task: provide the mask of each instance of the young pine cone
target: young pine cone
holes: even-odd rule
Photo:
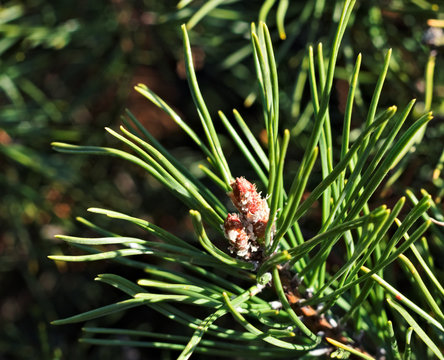
[[[224,229],[225,235],[230,243],[230,251],[236,253],[237,256],[242,257],[248,260],[256,258],[261,254],[260,243],[260,239],[263,239],[269,218],[269,208],[266,199],[263,199],[256,189],[256,186],[244,178],[240,177],[235,179],[231,184],[232,190],[228,195],[240,214],[233,213],[228,215],[224,223]]]

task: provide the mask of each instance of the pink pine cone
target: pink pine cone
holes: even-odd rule
[[[266,199],[263,199],[257,191],[255,185],[251,183],[243,177],[239,177],[230,184],[233,190],[229,195],[234,205],[239,211],[253,227],[253,232],[257,238],[263,238],[265,234],[265,230],[269,219],[269,208]]]
[[[249,246],[250,238],[238,214],[233,213],[228,215],[224,223],[224,229],[225,237],[229,240],[230,244],[230,251],[235,252],[239,256],[244,256],[248,253],[250,245]]]
[[[228,195],[239,212],[239,214],[233,213],[228,215],[224,223],[224,229],[225,237],[230,241],[230,251],[235,252],[237,256],[242,257],[248,260],[253,259],[258,259],[261,253],[258,239],[265,237],[265,232],[269,218],[269,208],[265,198],[264,200],[257,191],[255,185],[251,183],[243,177],[238,177],[231,183],[232,191]]]

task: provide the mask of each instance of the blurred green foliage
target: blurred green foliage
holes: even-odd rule
[[[8,1],[0,5],[0,174],[1,201],[0,206],[0,286],[3,290],[0,299],[0,359],[27,359],[32,350],[35,358],[58,358],[103,357],[121,359],[126,355],[115,350],[77,347],[75,328],[51,328],[46,324],[57,317],[86,310],[102,304],[103,290],[88,280],[105,265],[69,266],[70,278],[59,279],[59,271],[66,272],[45,258],[50,253],[56,253],[60,243],[52,241],[52,234],[71,231],[73,217],[83,214],[83,208],[98,205],[137,215],[144,214],[144,203],[157,203],[157,211],[149,214],[172,228],[180,219],[173,219],[168,213],[178,205],[159,192],[156,184],[130,169],[131,176],[113,160],[69,157],[54,153],[49,147],[50,141],[80,142],[84,145],[104,143],[102,126],[113,124],[126,105],[151,128],[160,131],[155,134],[174,146],[192,167],[193,153],[158,113],[149,109],[145,100],[140,103],[130,85],[143,81],[167,95],[191,123],[198,120],[191,105],[180,95],[188,91],[183,79],[183,63],[179,23],[188,22],[201,86],[210,108],[222,108],[242,102],[251,108],[248,118],[260,118],[259,107],[254,106],[255,77],[250,55],[251,47],[244,44],[251,25],[260,16],[266,19],[278,48],[277,56],[280,76],[282,123],[299,139],[293,146],[301,152],[306,142],[306,130],[312,113],[307,80],[306,43],[323,41],[328,44],[342,1],[292,1],[280,26],[279,1],[272,5],[267,13],[264,0],[226,1],[207,13],[201,11],[204,1],[180,1],[181,7],[176,9],[177,1],[134,0],[60,1],[29,0],[24,1]],[[381,105],[406,104],[413,96],[418,99],[418,113],[429,105],[437,119],[430,126],[401,182],[395,182],[390,191],[403,192],[405,187],[426,183],[430,192],[442,196],[444,185],[439,175],[432,184],[431,174],[436,166],[443,166],[438,160],[442,150],[444,103],[443,47],[424,44],[429,18],[443,18],[443,9],[435,2],[424,0],[378,0],[370,2],[359,2],[345,37],[336,78],[334,98],[341,112],[347,92],[345,73],[350,71],[357,53],[362,51],[366,58],[357,95],[357,114],[363,116],[363,110],[370,101],[376,76],[372,69],[379,71],[385,49],[393,47],[393,54],[388,77],[391,88],[385,87]],[[430,105],[426,103],[426,69],[432,53],[435,57],[434,90]],[[251,125],[255,133],[262,124],[257,120]],[[287,40],[278,40],[283,25]]]
[[[0,206],[0,272],[0,286],[3,290],[0,302],[0,359],[61,358],[79,359],[86,356],[85,348],[74,349],[75,329],[63,331],[48,327],[48,323],[67,309],[78,310],[101,300],[98,289],[84,280],[88,275],[83,272],[84,268],[74,268],[70,282],[59,281],[59,272],[67,269],[55,267],[46,256],[59,247],[53,240],[53,234],[70,229],[79,203],[93,205],[105,203],[117,208],[136,209],[143,203],[135,194],[136,185],[126,172],[106,161],[91,165],[80,158],[67,161],[53,152],[48,144],[54,140],[93,142],[102,141],[102,129],[119,117],[128,99],[130,84],[138,66],[152,62],[151,56],[147,51],[148,35],[142,27],[147,27],[139,13],[136,2],[82,1],[32,1],[9,1],[0,5],[0,163],[2,170],[0,176],[1,201]],[[111,355],[102,350],[93,357]]]

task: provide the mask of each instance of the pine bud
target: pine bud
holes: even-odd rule
[[[232,213],[228,215],[224,223],[224,229],[225,237],[230,241],[230,251],[236,253],[236,255],[248,260],[256,260],[260,259],[262,252],[259,244],[258,239],[263,239],[269,218],[269,208],[266,199],[263,199],[256,189],[255,185],[251,183],[243,177],[238,177],[231,183],[232,191],[228,195],[239,212],[239,214]],[[272,236],[274,231],[273,227]]]
[[[245,228],[238,214],[233,213],[228,215],[224,223],[224,229],[225,237],[229,240],[230,244],[230,251],[235,252],[237,256],[243,257],[247,255],[249,251],[250,245],[250,237],[247,233]]]
[[[269,219],[269,208],[266,199],[263,199],[257,191],[256,186],[241,176],[231,183],[231,186],[233,190],[229,195],[234,205],[245,218],[253,227],[253,232],[257,238],[263,238],[265,234],[265,230]]]

